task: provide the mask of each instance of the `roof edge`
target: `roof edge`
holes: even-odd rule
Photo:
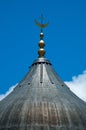
[[[37,59],[33,62],[33,64],[31,65],[37,64],[44,63],[52,65],[48,59],[43,57],[42,59],[42,57]]]

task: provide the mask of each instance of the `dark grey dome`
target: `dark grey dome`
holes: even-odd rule
[[[8,96],[0,102],[0,130],[86,130],[86,103],[80,99],[72,92],[70,90],[65,83],[61,80],[52,67],[51,63],[46,59],[44,58],[38,58],[32,65],[29,72],[27,74],[24,78]]]

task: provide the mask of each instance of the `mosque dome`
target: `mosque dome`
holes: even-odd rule
[[[53,68],[51,62],[47,59],[44,56],[45,52],[44,49],[43,32],[41,32],[40,37],[39,48],[40,46],[39,53],[38,51],[39,56],[32,64],[29,71],[26,75],[21,81],[8,96],[1,101],[0,102],[0,130],[86,130],[86,103],[76,96],[69,88],[60,78]],[[43,50],[42,52],[40,51]]]

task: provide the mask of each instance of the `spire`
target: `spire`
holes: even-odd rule
[[[44,35],[43,32],[43,28],[47,27],[49,23],[43,24],[43,23],[44,18],[42,14],[41,16],[41,23],[40,23],[35,20],[36,25],[40,27],[41,29],[40,36],[39,47],[40,47],[38,51],[39,57],[39,58],[44,57],[45,53],[45,48],[44,50],[45,43],[43,39]]]
[[[45,53],[45,49],[44,48],[45,44],[43,39],[44,35],[42,31],[40,34],[40,35],[39,47],[40,47],[38,51],[39,57],[44,57]]]

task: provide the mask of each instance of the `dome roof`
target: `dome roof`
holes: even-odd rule
[[[29,71],[23,79],[7,97],[1,101],[0,102],[0,130],[86,130],[86,103],[77,97],[67,86],[59,77],[54,70],[50,62],[45,58],[40,57],[33,63]]]

